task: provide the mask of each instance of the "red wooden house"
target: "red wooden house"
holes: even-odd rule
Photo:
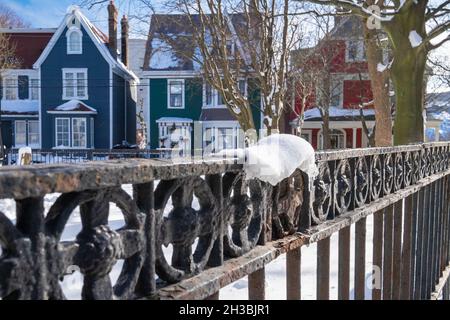
[[[370,104],[372,96],[362,33],[362,25],[357,17],[345,17],[336,19],[335,26],[327,37],[320,41],[316,47],[307,49],[312,60],[307,62],[303,61],[301,65],[295,64],[295,51],[293,55],[294,66],[301,72],[305,65],[309,66],[318,65],[322,68],[327,68],[327,81],[318,85],[329,86],[328,96],[331,134],[333,148],[354,148],[367,146],[368,138],[363,132],[363,127],[359,106]],[[315,89],[306,100],[301,96],[302,92],[297,83],[294,98],[295,111],[291,115],[289,124],[293,133],[299,132],[299,126],[302,126],[301,135],[306,139],[317,149],[322,149],[322,115],[317,107],[317,97],[320,93]],[[369,105],[362,111],[368,128],[374,127],[374,112]],[[300,116],[304,112],[304,124],[300,124]],[[322,91],[328,90],[322,87]]]
[[[359,148],[368,146],[369,140],[363,129],[363,123],[361,115],[361,106],[364,120],[368,128],[372,130],[375,124],[375,113],[371,103],[373,99],[363,38],[362,23],[358,17],[338,17],[335,22],[335,26],[327,36],[320,41],[316,47],[300,50],[292,54],[293,67],[298,68],[298,72],[308,71],[308,68],[326,68],[326,72],[321,74],[323,79],[313,85],[321,88],[321,92],[328,92],[328,106],[330,123],[332,148],[338,149],[345,148]],[[323,116],[317,107],[319,90],[314,88],[309,90],[310,94],[305,98],[299,85],[294,81],[294,99],[293,103],[295,110],[290,116],[289,125],[291,132],[295,134],[301,132],[302,137],[308,140],[315,149],[323,149],[322,129],[323,125]],[[442,121],[434,119],[431,113],[427,111],[426,128],[438,132]],[[313,58],[309,60],[296,60],[296,54]],[[384,65],[388,64],[388,59],[386,55]],[[300,121],[302,113],[304,122]]]

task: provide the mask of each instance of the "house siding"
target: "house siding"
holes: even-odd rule
[[[41,94],[42,108],[41,112],[42,144],[42,148],[51,148],[55,146],[55,135],[54,120],[55,116],[46,112],[68,101],[62,99],[63,93],[63,80],[62,69],[67,68],[88,68],[88,100],[83,100],[84,103],[96,109],[98,113],[95,117],[95,148],[110,148],[110,79],[109,81],[110,68],[109,64],[105,60],[84,28],[81,25],[81,30],[83,34],[83,53],[78,55],[68,55],[67,52],[66,28],[59,38],[46,59],[41,66],[41,81],[42,87]],[[67,115],[61,115],[61,117],[67,117]]]
[[[184,93],[185,93],[185,109],[168,109],[167,101],[168,99],[168,79],[150,79],[150,129],[150,135],[151,149],[155,149],[159,148],[159,143],[158,139],[159,135],[157,120],[164,117],[173,117],[188,118],[196,121],[200,119],[202,107],[202,81],[198,78],[194,78],[190,79],[185,79]]]

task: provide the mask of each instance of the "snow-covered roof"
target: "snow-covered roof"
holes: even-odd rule
[[[71,100],[61,105],[54,108],[55,109],[49,110],[52,112],[82,112],[87,113],[85,112],[92,113],[97,113],[97,110],[80,101],[76,100]]]
[[[166,123],[164,122],[173,123],[192,123],[193,121],[193,120],[189,118],[171,117],[164,117],[159,119],[155,122],[160,123]]]
[[[347,109],[335,107],[329,107],[330,120],[335,121],[344,121],[356,119],[359,121],[360,115],[360,109]],[[322,117],[319,108],[313,108],[305,111],[304,116],[305,121],[318,121],[322,120]],[[374,109],[363,109],[363,114],[366,120],[374,119],[375,113]]]
[[[85,29],[104,58],[111,66],[115,72],[119,72],[125,76],[139,82],[138,77],[121,62],[119,58],[114,58],[111,54],[108,47],[109,39],[103,32],[90,22],[88,18],[83,14],[79,8],[75,6],[71,6],[63,20],[47,46],[37,61],[33,66],[37,70],[47,57],[67,26],[67,21],[71,21],[71,19],[76,19]]]
[[[193,31],[192,23],[200,25],[200,19],[198,15],[194,14],[189,17],[183,14],[155,14],[151,16],[150,28],[143,66],[143,70],[152,71],[192,71],[197,72],[201,70],[201,66],[202,56],[192,37]],[[237,14],[229,14],[230,27],[238,29],[242,27],[243,15]]]
[[[2,115],[38,115],[39,111],[39,102],[30,100],[1,100],[1,111]]]

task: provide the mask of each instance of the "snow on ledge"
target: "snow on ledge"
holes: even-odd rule
[[[247,180],[256,179],[269,183],[274,186],[292,175],[298,169],[304,172],[312,179],[318,175],[318,169],[315,163],[315,152],[312,146],[305,140],[297,136],[288,134],[275,134],[262,139],[255,145],[242,150],[225,150],[218,153],[217,156],[222,157],[225,155],[237,155],[238,159],[244,160],[244,168]]]

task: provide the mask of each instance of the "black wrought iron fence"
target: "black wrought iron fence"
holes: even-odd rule
[[[12,299],[63,299],[64,295],[59,282],[71,267],[77,266],[84,277],[82,299],[216,299],[224,286],[248,275],[250,299],[265,299],[265,266],[282,254],[287,254],[287,299],[301,298],[301,246],[317,242],[317,299],[328,299],[330,295],[330,236],[339,233],[338,299],[349,299],[351,289],[355,290],[355,299],[365,299],[366,229],[366,217],[374,215],[373,264],[381,271],[381,285],[372,289],[372,299],[414,299],[449,298],[449,261],[450,191],[449,142],[397,147],[320,152],[316,155],[320,173],[310,189],[309,177],[299,171],[275,187],[257,180],[246,181],[242,166],[230,160],[203,160],[185,162],[164,160],[133,159],[66,165],[0,168],[0,199],[14,199],[16,206],[16,221],[0,211],[0,243],[3,251],[0,260],[0,297]],[[76,207],[80,208],[82,229],[74,241],[62,242],[61,237],[70,216]],[[124,215],[125,226],[117,231],[108,225],[110,203],[115,203]],[[112,285],[109,274],[118,260],[125,261],[116,284]],[[48,211],[44,211],[44,197],[52,192],[61,194]],[[350,259],[350,227],[355,224],[355,260]],[[120,187],[125,184],[133,184],[132,197]],[[173,249],[169,256],[163,249],[170,245]],[[350,288],[352,267],[354,288]],[[193,205],[198,199],[199,208]]]

